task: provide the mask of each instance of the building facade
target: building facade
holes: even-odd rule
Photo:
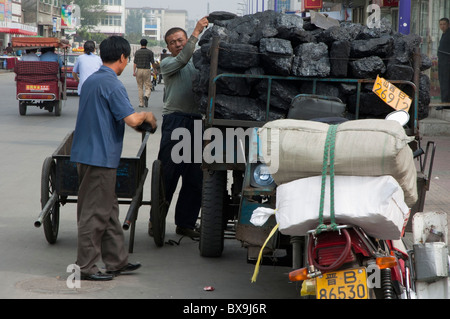
[[[35,23],[29,24],[25,23],[24,15],[22,14],[23,10],[22,4],[23,0],[0,0],[0,45],[1,53],[3,53],[3,49],[11,42],[11,37],[18,35],[26,35],[30,36],[34,35],[38,35],[38,29]]]
[[[142,16],[142,20],[140,33],[144,36],[146,36],[153,40],[160,41],[164,40],[165,33],[172,27],[181,27],[189,33],[188,15],[186,10],[172,10],[157,8],[143,7],[145,8],[127,8],[127,18],[133,13],[133,17],[138,16]]]

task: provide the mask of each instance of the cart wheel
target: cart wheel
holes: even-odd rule
[[[204,173],[201,215],[200,240],[199,245],[200,255],[206,257],[219,257],[222,253],[224,245],[224,215],[223,213],[227,182],[227,171],[207,171]]]
[[[43,164],[41,182],[41,206],[43,209],[47,202],[54,192],[56,192],[55,186],[56,178],[56,167],[55,163],[51,157],[47,157]],[[53,244],[56,242],[58,234],[59,224],[59,218],[60,208],[58,200],[51,208],[48,216],[44,219],[43,223],[44,229],[44,233],[48,243]]]
[[[23,116],[26,115],[27,107],[27,105],[25,103],[21,102],[19,102],[19,114]]]
[[[62,105],[62,101],[60,100],[58,100],[54,102],[54,110],[55,116],[59,116],[61,115]]]
[[[153,233],[153,237],[156,245],[159,247],[163,246],[164,242],[165,234],[166,218],[169,206],[166,200],[165,195],[165,190],[164,186],[163,177],[162,165],[160,160],[154,160],[152,167],[151,190],[151,207],[150,214],[152,226]]]

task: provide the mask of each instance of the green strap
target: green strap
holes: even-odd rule
[[[334,169],[335,147],[335,143],[337,127],[339,125],[330,125],[327,134],[324,151],[322,172],[321,193],[319,212],[319,225],[316,229],[316,234],[320,234],[324,230],[328,229],[337,230],[337,225],[335,221],[334,196],[334,176],[335,174]],[[329,169],[330,171],[330,218],[331,224],[327,226],[323,221],[323,216],[325,193],[326,183],[326,179],[328,168],[328,159],[330,159]]]

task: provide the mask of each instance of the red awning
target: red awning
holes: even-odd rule
[[[39,47],[68,47],[70,46],[67,40],[51,37],[15,37],[11,38],[12,47],[20,47],[24,48]]]
[[[30,31],[21,29],[13,28],[0,28],[0,33],[18,34],[25,35],[31,35],[29,36],[37,35],[37,32]]]

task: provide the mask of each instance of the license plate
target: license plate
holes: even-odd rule
[[[368,299],[367,278],[365,268],[358,268],[356,269],[350,269],[334,272],[325,273],[321,276],[316,278],[316,295],[317,299]]]

